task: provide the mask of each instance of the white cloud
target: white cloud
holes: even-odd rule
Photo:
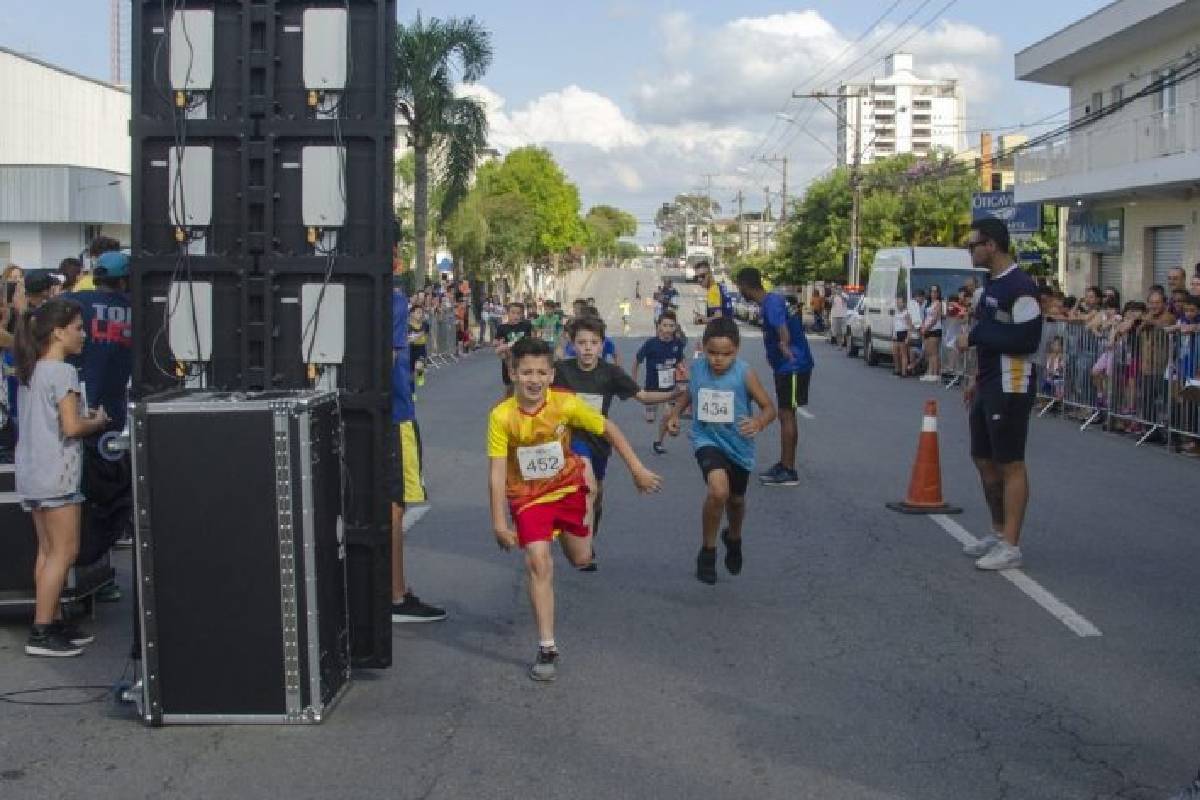
[[[738,171],[762,144],[767,125],[773,126],[765,149],[779,149],[790,157],[791,190],[794,195],[808,179],[827,169],[833,160],[821,141],[834,145],[833,117],[814,103],[793,103],[788,111],[798,120],[810,120],[808,136],[773,117],[794,88],[835,88],[835,79],[858,79],[882,72],[884,56],[916,30],[882,26],[863,42],[854,44],[814,9],[755,17],[744,16],[715,27],[702,27],[683,11],[659,15],[660,48],[630,91],[631,105],[623,109],[620,100],[577,85],[558,86],[514,108],[489,87],[477,85],[463,89],[488,105],[492,143],[506,150],[531,143],[549,148],[581,191],[585,205],[606,202],[625,207],[646,221],[661,202],[680,192],[696,189],[703,174],[714,174],[713,194],[728,209],[738,188],[748,193],[747,208],[759,208],[765,183],[778,191],[780,176],[766,166],[756,166],[747,174]],[[943,21],[906,41],[904,49],[915,54],[918,75],[955,78],[961,81],[972,105],[997,99],[1010,70],[1001,41],[983,30],[961,22]],[[840,74],[861,54],[875,46],[877,51],[857,65],[853,75]],[[633,7],[618,1],[609,8],[613,14]]]
[[[833,90],[838,82],[881,73],[884,58],[902,43],[905,50],[915,54],[918,74],[959,78],[975,102],[994,93],[999,82],[991,76],[1007,75],[1011,68],[1001,63],[1005,51],[999,38],[969,24],[944,20],[926,31],[882,25],[862,42],[853,43],[814,9],[753,17],[742,17],[701,33],[695,33],[687,16],[676,13],[663,16],[659,22],[667,42],[667,54],[657,68],[649,69],[632,96],[640,120],[672,124],[684,120],[702,120],[720,124],[741,123],[750,115],[772,114],[795,88]]]

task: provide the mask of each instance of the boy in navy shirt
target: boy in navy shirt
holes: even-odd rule
[[[646,368],[644,386],[647,392],[673,391],[680,381],[679,370],[681,365],[685,364],[684,343],[677,337],[678,327],[676,315],[671,311],[665,311],[659,317],[656,327],[656,336],[647,339],[636,353],[632,379],[637,381],[640,368],[644,361]],[[667,451],[662,445],[665,434],[665,416],[653,445],[654,452],[661,455]],[[658,404],[646,405],[646,420],[649,425],[656,421]]]

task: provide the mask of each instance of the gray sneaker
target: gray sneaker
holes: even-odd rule
[[[1168,800],[1200,800],[1200,777],[1197,780],[1177,793],[1172,795]]]
[[[765,486],[795,486],[799,485],[799,477],[797,471],[778,465],[770,475],[759,476],[760,483]]]
[[[998,535],[993,532],[971,544],[965,545],[962,550],[964,555],[974,558],[979,558],[986,555],[1001,541]]]
[[[1019,547],[1014,547],[1002,541],[994,546],[992,550],[974,563],[977,569],[995,571],[1018,568],[1022,565],[1022,555]]]
[[[556,676],[556,666],[559,655],[557,649],[549,649],[539,648],[536,659],[531,668],[529,673],[532,680],[543,682],[553,681]]]

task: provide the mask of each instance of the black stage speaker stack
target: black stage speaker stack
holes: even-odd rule
[[[348,665],[385,668],[391,664],[389,464],[395,444],[390,417],[391,316],[395,123],[392,87],[396,0],[133,0],[131,295],[134,308],[133,442],[145,682],[145,720],[151,724],[214,721],[318,721],[349,679]]]

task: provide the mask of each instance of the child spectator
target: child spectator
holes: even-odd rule
[[[35,618],[24,652],[34,656],[76,656],[95,638],[62,621],[59,599],[68,573],[79,550],[82,496],[82,438],[103,430],[109,420],[102,406],[92,413],[82,405],[78,373],[64,359],[82,352],[85,339],[81,307],[70,300],[54,299],[25,314],[18,325],[15,347],[17,376],[20,384],[20,434],[16,450],[16,489],[23,507],[32,513],[38,536],[38,554],[35,572],[36,597]]]

